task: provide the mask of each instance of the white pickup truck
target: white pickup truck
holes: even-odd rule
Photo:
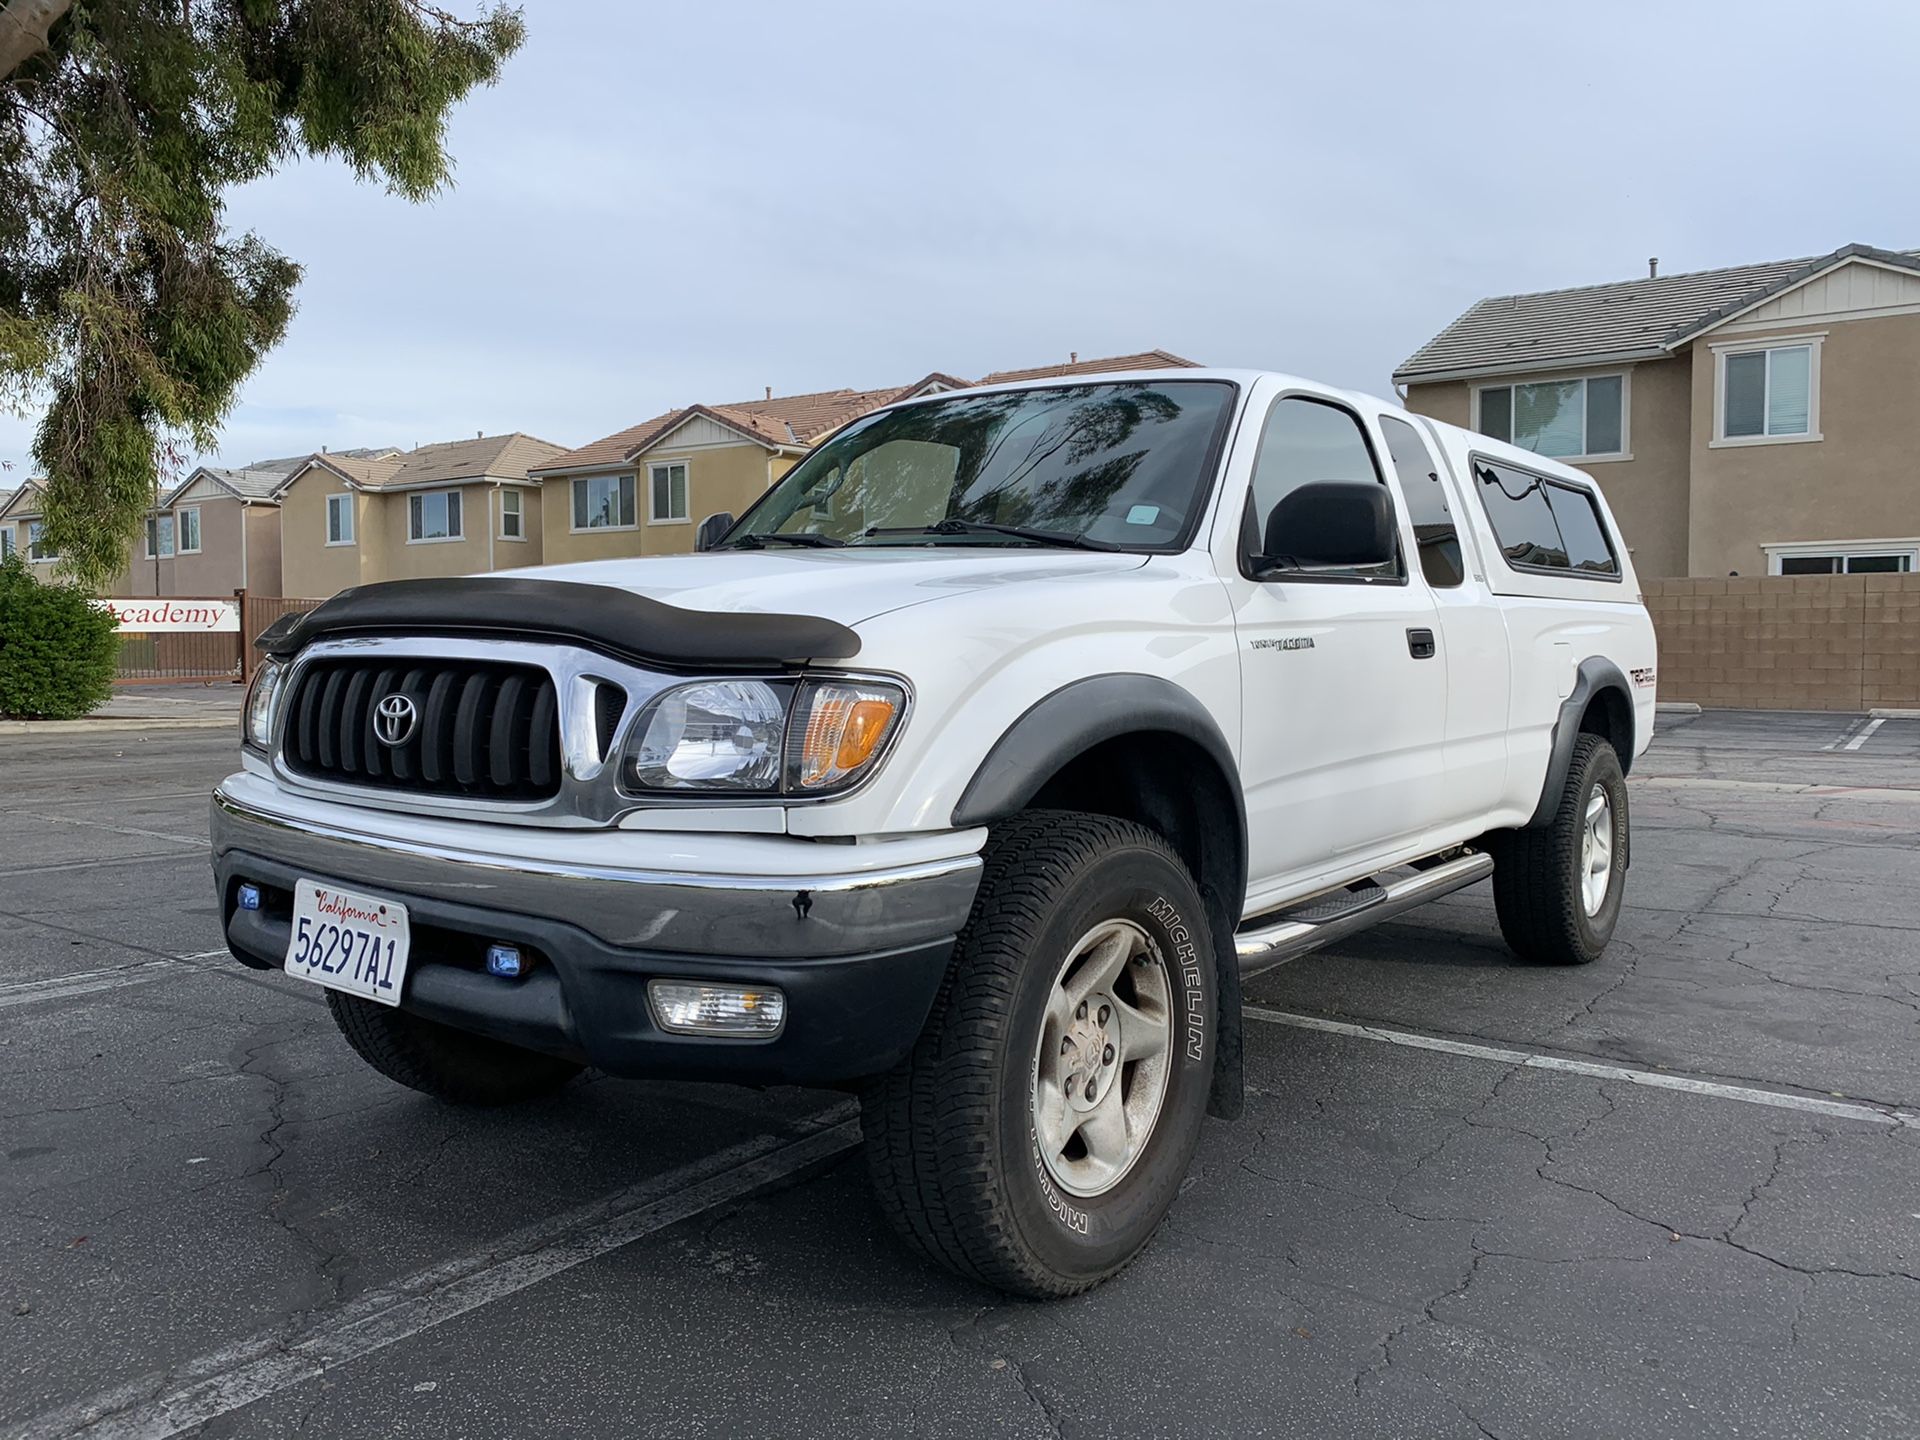
[[[1020,1294],[1068,1295],[1112,1275],[1143,1247],[1177,1195],[1207,1111],[1230,1120],[1240,1110],[1241,978],[1491,875],[1501,933],[1524,961],[1572,965],[1598,956],[1615,928],[1629,856],[1626,772],[1653,732],[1656,644],[1627,552],[1592,481],[1548,459],[1351,394],[1282,375],[1196,369],[942,393],[864,416],[817,447],[743,515],[703,523],[698,554],[359,587],[269,631],[245,709],[243,765],[212,798],[213,857],[228,942],[239,960],[319,983],[351,1046],[393,1080],[458,1103],[501,1103],[550,1091],[589,1065],[620,1075],[845,1086],[861,1093],[871,1172],[884,1211],[913,1247],[961,1273]]]

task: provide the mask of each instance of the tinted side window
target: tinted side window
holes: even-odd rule
[[[1476,463],[1474,472],[1480,494],[1504,556],[1511,565],[1539,568],[1570,568],[1543,479],[1515,469],[1482,461]]]
[[[1619,565],[1592,496],[1569,486],[1549,483],[1547,493],[1570,565],[1574,569],[1596,574],[1619,575]]]
[[[1380,422],[1414,530],[1423,574],[1430,585],[1441,589],[1460,585],[1465,577],[1460,544],[1443,485],[1429,449],[1412,424],[1384,415]]]
[[[1610,577],[1619,575],[1618,562],[1591,495],[1579,487],[1562,484],[1504,465],[1479,460],[1474,464],[1475,483],[1506,561],[1513,567],[1572,572]]]
[[[1262,433],[1253,476],[1245,529],[1245,548],[1250,555],[1263,552],[1268,518],[1281,500],[1298,486],[1317,481],[1355,481],[1384,484],[1359,423],[1353,415],[1335,405],[1298,397],[1279,399],[1269,411]],[[1336,577],[1393,578],[1401,574],[1398,560],[1382,565],[1326,572]]]

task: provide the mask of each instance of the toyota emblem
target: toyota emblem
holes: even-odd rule
[[[412,736],[418,722],[418,710],[412,699],[405,695],[396,693],[384,697],[376,706],[374,718],[375,738],[388,747],[400,747]]]

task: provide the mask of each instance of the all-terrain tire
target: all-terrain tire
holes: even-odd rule
[[[1493,889],[1499,925],[1506,943],[1523,962],[1545,965],[1578,965],[1597,960],[1610,940],[1618,920],[1625,883],[1629,833],[1627,788],[1616,751],[1605,738],[1585,733],[1577,738],[1562,795],[1548,824],[1489,837],[1494,860]],[[1583,849],[1588,808],[1597,791],[1609,806],[1612,862],[1599,908],[1590,913],[1582,891],[1586,868]]]
[[[1042,1298],[1077,1294],[1119,1271],[1139,1253],[1171,1206],[1189,1167],[1207,1103],[1217,1026],[1216,978],[1207,917],[1194,879],[1163,840],[1137,824],[1103,816],[1037,810],[996,826],[987,850],[981,886],[923,1033],[907,1058],[863,1093],[863,1117],[870,1174],[882,1209],[901,1236],[923,1256],[963,1276],[1013,1293]],[[1135,927],[1152,953],[1166,978],[1169,1040],[1163,1097],[1134,1161],[1105,1192],[1080,1197],[1056,1184],[1042,1158],[1035,1119],[1035,1087],[1048,1001],[1077,942],[1113,919]]]
[[[376,1070],[400,1084],[451,1103],[476,1106],[501,1106],[546,1095],[566,1084],[583,1069],[579,1064],[455,1029],[379,1003],[329,990],[325,996],[333,1019],[354,1050]]]

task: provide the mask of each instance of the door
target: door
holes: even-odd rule
[[[1493,599],[1470,526],[1458,507],[1469,503],[1420,424],[1385,412],[1377,417],[1415,542],[1418,575],[1424,579],[1436,605],[1440,651],[1448,676],[1445,734],[1445,766],[1452,819],[1469,824],[1499,806],[1504,795],[1508,761],[1510,640],[1505,612]]]
[[[1216,549],[1236,616],[1242,677],[1242,771],[1249,825],[1249,902],[1256,907],[1324,872],[1352,870],[1362,855],[1383,853],[1437,825],[1447,813],[1443,756],[1448,672],[1439,651],[1436,606],[1423,578],[1406,563],[1413,549],[1401,504],[1394,502],[1401,554],[1384,566],[1288,571],[1257,579],[1268,517],[1279,500],[1299,485],[1324,480],[1362,481],[1392,488],[1359,416],[1336,397],[1296,391],[1280,395],[1267,409],[1257,440],[1247,500],[1233,552]]]

